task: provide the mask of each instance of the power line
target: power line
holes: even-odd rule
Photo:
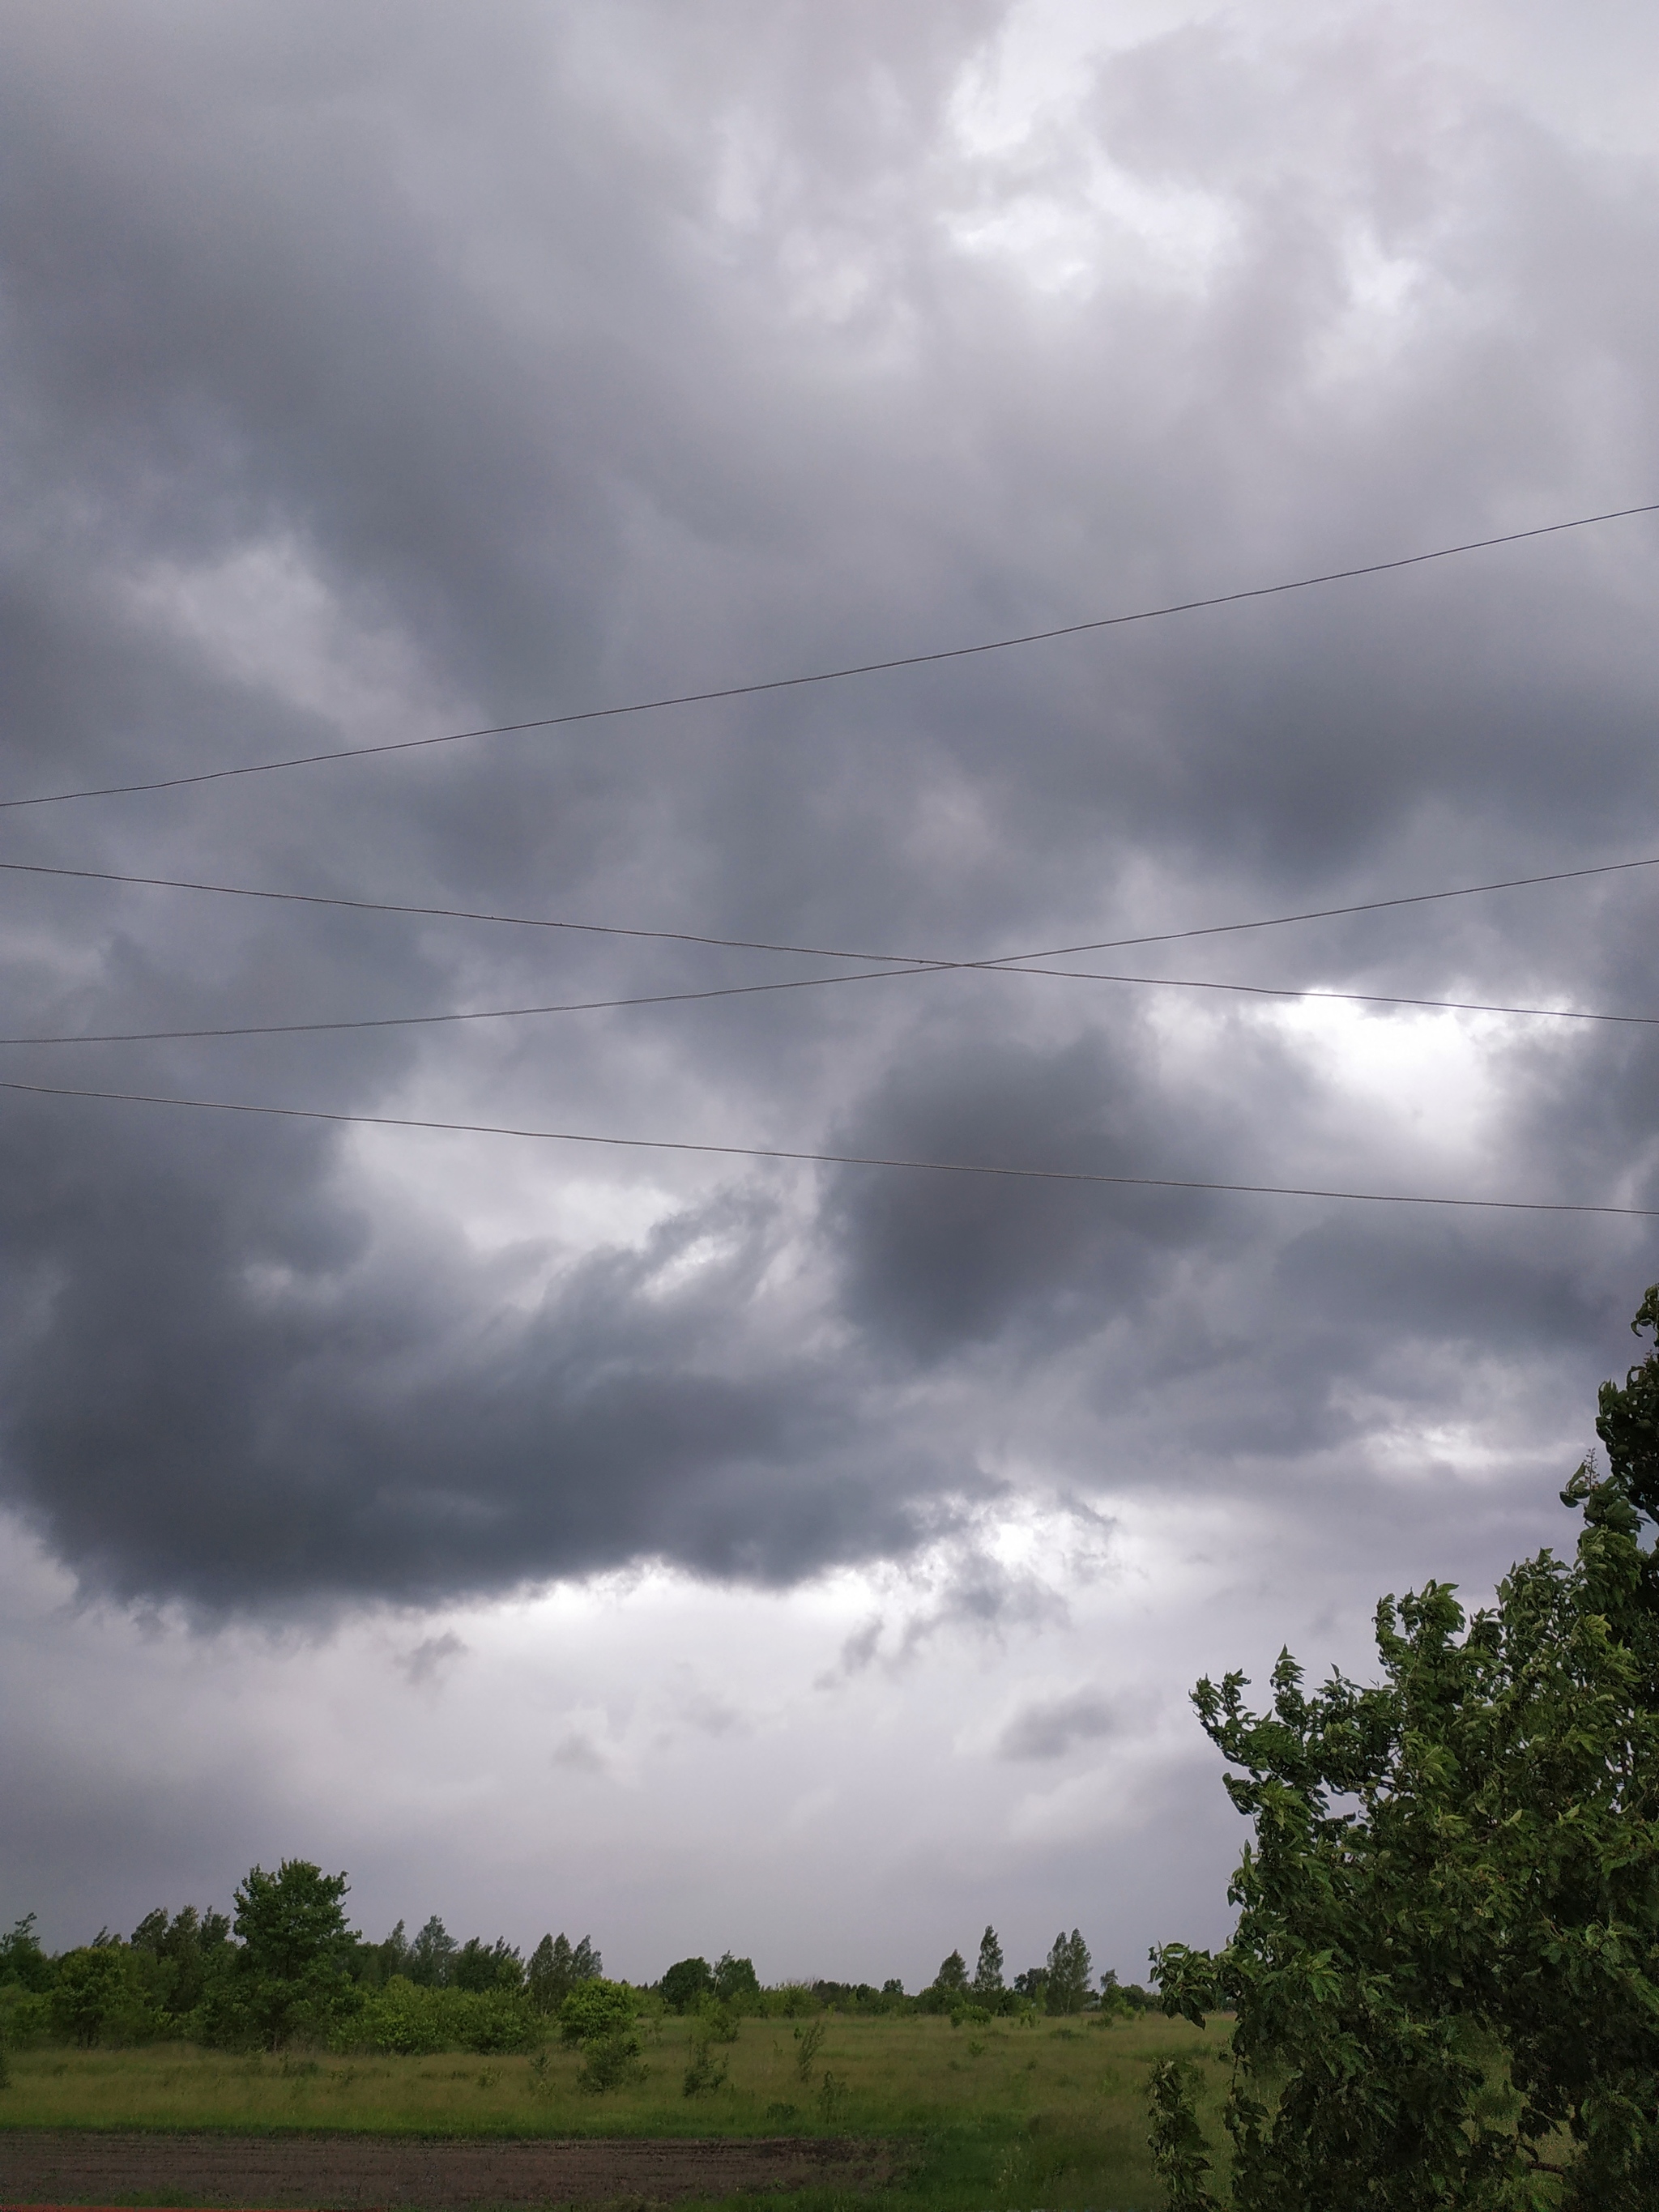
[[[82,788],[0,801],[0,811],[82,799],[157,792],[325,763],[429,749],[494,736],[548,729],[829,684],[858,677],[975,657],[1085,634],[1242,603],[1395,571],[1458,556],[1659,511],[1659,502],[1650,502],[1280,582],[957,647],[915,653],[799,675],[772,678],[430,736],[235,765],[117,786]]]
[[[648,1007],[818,988],[834,985],[921,975],[1032,975],[1177,990],[1208,991],[1290,1001],[1308,1000],[1417,1010],[1462,1012],[1595,1024],[1659,1027],[1659,1017],[1335,990],[1310,986],[1274,987],[1229,981],[1073,970],[1044,966],[983,963],[927,963],[682,991],[576,1001],[411,1014],[115,1032],[0,1036],[0,1047],[99,1045],[365,1031]]]
[[[1310,1187],[1257,1185],[1183,1178],[1124,1176],[1077,1170],[1048,1169],[657,1139],[346,1112],[288,1106],[90,1090],[0,1080],[0,1091],[35,1096],[85,1099],[419,1132],[475,1134],[533,1140],[808,1164],[878,1168],[1019,1180],[1129,1188],[1319,1199],[1340,1201],[1495,1211],[1659,1218],[1659,1207],[1364,1191]]]
[[[1534,887],[1659,866],[1658,855],[1357,902],[1337,907],[987,957],[981,960],[736,939],[714,935],[343,896],[0,860],[0,872],[177,890],[342,910],[443,920],[835,959],[886,963],[913,969],[994,969],[1033,961],[1236,933],[1482,895],[1504,889]]]
[[[847,974],[794,978],[739,985],[582,1001],[380,1017],[77,1035],[0,1036],[0,1047],[165,1042],[364,1030],[505,1019],[649,1006],[804,989],[838,983],[912,975],[950,973],[951,969],[929,966],[886,967]],[[1053,972],[996,969],[995,973]]]

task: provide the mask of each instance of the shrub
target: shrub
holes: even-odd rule
[[[562,2040],[568,2045],[586,2045],[617,2033],[630,2033],[640,2008],[635,1991],[627,1984],[595,1978],[571,1990],[562,2003],[558,2014]]]
[[[639,2040],[630,2028],[617,2028],[584,2042],[584,2060],[577,2073],[578,2086],[592,2094],[604,2094],[630,2080],[643,2079],[646,2069],[639,2062]]]
[[[526,1997],[508,1990],[471,1991],[460,1988],[422,1985],[396,1975],[366,1998],[356,2018],[340,2026],[333,2039],[337,2048],[369,2050],[389,2055],[429,2055],[445,2050],[463,2050],[485,2056],[521,2051],[535,2047],[543,2027]]]
[[[728,2070],[727,2063],[722,2059],[717,2065],[713,2057],[710,2036],[705,2033],[694,2038],[691,2057],[684,2078],[684,2094],[689,2098],[713,2093],[725,2083]]]
[[[51,2032],[50,2000],[48,1993],[31,1991],[16,1984],[0,1985],[0,2039],[11,2052],[26,2049],[46,2039]]]
[[[804,2084],[809,2080],[813,2063],[823,2039],[825,2030],[823,2023],[820,2021],[804,2029],[799,2027],[794,2031],[797,2045],[795,2058],[799,2077]]]

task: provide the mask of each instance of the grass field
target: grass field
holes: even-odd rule
[[[1204,2033],[1158,2016],[1103,2024],[1060,2022],[953,2027],[943,2018],[868,2019],[830,2015],[804,2081],[791,2022],[745,2020],[735,2045],[712,2046],[726,2081],[695,2097],[683,2094],[694,2033],[689,2022],[670,2019],[644,2033],[644,2078],[599,2097],[578,2085],[578,2056],[552,2049],[535,2058],[232,2057],[173,2045],[122,2051],[40,2050],[12,2056],[10,2087],[0,2092],[0,2124],[9,2127],[364,2132],[404,2136],[823,2136],[898,2138],[903,2142],[903,2179],[868,2203],[1013,2212],[1033,2206],[1150,2212],[1160,2203],[1146,2148],[1145,2075],[1154,2059],[1179,2051],[1204,2062],[1218,2096],[1226,2077],[1224,2025]]]

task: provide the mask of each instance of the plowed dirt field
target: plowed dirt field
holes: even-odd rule
[[[688,2197],[823,2186],[858,2189],[884,2180],[895,2162],[888,2148],[867,2142],[792,2137],[742,2141],[611,2139],[438,2141],[337,2136],[253,2136],[21,2130],[0,2132],[0,2212],[13,2206],[148,2204],[207,2207],[307,2208],[307,2212],[352,2212],[368,2207],[419,2207],[422,2212],[459,2212],[472,2206],[583,2206],[670,2203]]]

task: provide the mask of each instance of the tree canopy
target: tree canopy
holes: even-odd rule
[[[1650,2211],[1659,2200],[1659,1562],[1647,1537],[1659,1513],[1659,1349],[1600,1394],[1598,1429],[1607,1471],[1586,1460],[1561,1495],[1583,1523],[1570,1562],[1547,1551],[1512,1569],[1493,1606],[1467,1619],[1450,1587],[1436,1583],[1376,1610],[1380,1681],[1363,1688],[1337,1674],[1311,1694],[1290,1654],[1280,1654],[1264,1713],[1246,1705],[1243,1675],[1200,1682],[1194,1698],[1204,1729],[1233,1769],[1224,1786],[1255,1831],[1229,1893],[1240,1914],[1232,1942],[1215,1955],[1172,1943],[1154,1954],[1164,2008],[1193,2018],[1233,2011],[1234,2078],[1223,2111],[1232,2155],[1222,2196],[1189,2080],[1173,2064],[1154,2076],[1154,2148],[1176,2212],[1321,2212],[1353,2205],[1380,2212]],[[1659,1332],[1658,1285],[1645,1297],[1633,1327]]]

